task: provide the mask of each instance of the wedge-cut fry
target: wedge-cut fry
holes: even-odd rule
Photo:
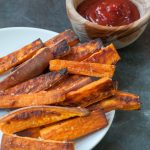
[[[27,106],[42,105],[56,104],[65,100],[65,93],[64,91],[56,90],[58,91],[54,90],[52,91],[48,91],[50,92],[44,91],[43,91],[36,93],[27,94],[13,95],[0,96],[0,108],[18,108]]]
[[[75,91],[69,92],[66,96],[66,100],[61,103],[60,101],[60,105],[71,106],[80,106],[85,107],[97,102],[104,99],[109,97],[113,95],[113,91],[114,89],[112,80],[108,78],[102,78],[85,86]]]
[[[67,77],[67,70],[65,69],[63,69],[58,72],[50,72],[39,76],[22,83],[15,86],[6,90],[5,91],[0,93],[0,95],[15,95],[31,93],[35,93],[46,90],[58,83]]]
[[[1,150],[74,150],[74,144],[72,142],[58,141],[46,140],[30,138],[25,137],[21,137],[14,135],[7,134],[3,134],[1,148]]]
[[[57,85],[50,89],[51,90],[64,90],[65,92],[66,93],[77,90],[78,89],[96,80],[98,80],[98,78],[94,77],[83,76],[73,75],[74,76],[69,76],[71,77],[67,78],[62,82],[58,85]]]
[[[118,53],[113,44],[112,44],[108,45],[109,46],[103,48],[98,52],[95,53],[83,61],[88,62],[94,63],[107,64],[112,65],[117,63],[120,59],[120,57]]]
[[[141,108],[141,104],[139,98],[139,96],[129,93],[128,93],[117,91],[114,96],[107,99],[101,101],[88,107],[89,110],[101,109],[105,111],[106,112],[108,112],[112,110],[139,110]]]
[[[23,47],[18,50],[7,55],[1,58],[0,59],[0,74],[5,72],[10,69],[16,66],[29,59],[41,48],[43,47],[43,44],[41,40],[39,39],[38,39],[33,42]]]
[[[43,44],[47,47],[50,47],[54,45],[63,40],[66,40],[69,46],[73,46],[77,44],[79,41],[79,39],[78,38],[72,30],[68,29],[69,30],[64,30],[66,31],[62,32],[56,36],[50,39]]]
[[[67,68],[68,72],[72,74],[85,75],[97,77],[112,77],[114,73],[115,69],[115,66],[111,65],[102,64],[96,63],[77,62],[78,61],[70,61],[55,59],[56,60],[51,60],[50,63],[50,70],[53,71],[57,71],[64,68]]]
[[[71,49],[70,54],[62,58],[62,59],[67,60],[81,61],[88,57],[92,54],[98,51],[102,48],[103,45],[101,40],[99,39],[95,39],[97,40],[92,40],[89,42],[84,43],[73,47]]]
[[[0,90],[4,90],[16,85],[20,83],[30,79],[41,74],[48,66],[49,62],[49,60],[56,58],[58,58],[65,55],[69,52],[69,48],[66,42],[67,41],[63,41],[50,48],[43,48],[36,53],[33,57],[22,64],[6,78],[2,81],[0,83]]]
[[[45,139],[49,139],[59,141],[63,140],[67,141],[74,140],[96,131],[107,126],[107,120],[104,113],[102,111],[98,110],[91,112],[91,114],[87,116],[83,117],[79,117],[67,120],[50,126],[45,128],[41,129],[40,133],[42,138]]]
[[[23,137],[28,137],[35,138],[39,138],[40,136],[40,132],[41,128],[40,127],[37,127],[28,129],[18,132],[14,133],[17,135]]]
[[[17,111],[12,111],[12,112],[6,115],[0,119],[0,130],[5,133],[14,133],[19,131],[23,131],[23,130],[32,128],[54,123],[59,121],[62,120],[77,116],[84,116],[88,115],[88,111],[86,109],[82,108],[69,108],[65,107],[49,106],[34,106],[30,107],[27,107],[19,109],[15,110]]]

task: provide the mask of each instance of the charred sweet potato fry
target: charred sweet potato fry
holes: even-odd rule
[[[109,46],[103,48],[98,52],[95,53],[83,61],[88,62],[95,63],[106,64],[111,65],[115,64],[120,60],[120,56],[119,55],[113,44],[112,44],[108,45]]]
[[[79,117],[71,119],[61,122],[57,124],[52,125],[48,127],[41,129],[40,133],[42,138],[45,139],[49,139],[59,141],[63,140],[67,141],[74,140],[96,131],[107,126],[107,120],[104,113],[102,111],[98,110],[91,112],[91,114],[87,116],[83,117]]]
[[[58,58],[65,55],[69,52],[69,48],[66,42],[67,41],[63,41],[50,48],[43,48],[36,53],[33,57],[22,64],[6,78],[2,81],[0,83],[0,90],[4,90],[16,85],[20,83],[30,79],[41,74],[48,66],[49,62],[49,60],[56,58]]]
[[[28,106],[41,105],[56,104],[65,100],[65,92],[60,90],[54,90],[52,91],[48,91],[50,92],[44,91],[43,91],[36,93],[27,94],[13,95],[0,96],[0,108],[17,108],[24,107]]]
[[[89,110],[101,109],[105,111],[106,112],[108,112],[112,110],[139,110],[141,108],[141,104],[139,100],[139,96],[129,93],[128,93],[117,91],[114,96],[107,99],[101,101],[88,107]]]
[[[66,40],[69,46],[73,46],[77,44],[79,41],[79,39],[78,38],[72,30],[69,29],[65,31],[60,33],[56,36],[50,39],[43,44],[47,47],[50,47],[54,45],[63,40]]]
[[[1,148],[1,150],[74,150],[74,144],[72,142],[58,141],[46,140],[30,138],[25,137],[21,137],[14,135],[7,134],[3,134]]]
[[[141,103],[139,99],[139,96],[135,95],[136,94],[129,93],[118,91],[115,93],[115,98],[113,98],[110,100],[110,104],[113,104],[109,106],[109,103],[107,104],[102,103],[100,104],[103,108],[103,106],[107,106],[104,110],[108,112],[109,110],[113,110],[113,108],[116,110],[137,110],[141,109]]]
[[[19,84],[0,93],[1,97],[3,95],[15,95],[31,93],[35,93],[49,89],[49,88],[58,83],[67,77],[67,70],[65,69],[63,69],[57,72],[50,72],[39,76],[22,83]]]
[[[58,103],[61,105],[70,106],[80,106],[85,107],[97,102],[104,99],[109,97],[112,96],[114,87],[113,88],[113,83],[111,79],[107,78],[102,78],[85,86],[75,91],[69,92],[66,96],[66,100],[61,103],[62,102]]]
[[[5,72],[10,69],[16,66],[29,59],[41,48],[43,47],[43,44],[41,40],[39,39],[38,39],[33,42],[23,47],[18,50],[7,55],[1,58],[0,59],[0,74]]]
[[[33,106],[31,107],[27,107],[19,109],[15,110],[17,111],[12,111],[12,112],[6,115],[0,119],[0,130],[5,133],[14,133],[19,131],[23,131],[23,130],[41,126],[54,123],[59,121],[62,120],[77,116],[84,116],[88,115],[88,111],[86,109],[82,108],[75,108],[51,106]]]
[[[66,56],[61,59],[68,60],[81,61],[88,57],[92,54],[98,51],[102,48],[103,45],[101,40],[99,39],[95,39],[97,40],[92,40],[89,42],[84,43],[76,46],[72,47],[71,48],[69,55]]]
[[[71,74],[85,75],[97,77],[112,77],[114,73],[115,69],[115,66],[111,65],[102,64],[96,63],[77,62],[78,61],[70,61],[55,59],[56,60],[51,60],[50,63],[50,70],[53,71],[57,71],[64,68],[67,68],[68,72]]]
[[[65,79],[64,81],[50,89],[51,90],[64,90],[65,92],[66,93],[77,90],[78,89],[96,80],[98,80],[98,78],[85,76],[71,75],[73,76],[69,76],[71,77]]]
[[[35,138],[39,138],[40,136],[40,129],[41,131],[40,127],[37,127],[28,129],[18,132],[14,133],[17,135],[23,137],[28,137]]]

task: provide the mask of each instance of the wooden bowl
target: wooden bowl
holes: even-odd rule
[[[67,13],[73,28],[76,33],[79,37],[81,41],[86,41],[90,39],[98,38],[99,37],[103,40],[104,44],[109,44],[113,42],[116,46],[117,48],[121,48],[125,47],[133,42],[138,39],[145,29],[149,21],[150,17],[150,0],[132,0],[133,3],[136,4],[140,12],[141,18],[138,20],[128,25],[113,27],[104,26],[93,23],[87,20],[80,15],[76,10],[77,6],[82,2],[85,0],[66,0],[66,5]]]

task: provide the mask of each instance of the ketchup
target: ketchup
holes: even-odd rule
[[[131,23],[139,19],[140,18],[140,14],[135,4],[134,4],[129,0],[85,0],[79,5],[77,9],[78,13],[88,20],[95,23],[106,26],[117,26],[126,25]]]

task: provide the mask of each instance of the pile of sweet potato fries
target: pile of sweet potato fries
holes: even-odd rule
[[[9,109],[13,108],[17,109],[0,118],[0,130],[4,133],[2,139],[1,150],[35,150],[50,150],[74,150],[74,145],[73,140],[74,140],[101,129],[107,126],[108,122],[105,113],[114,110],[140,110],[140,105],[139,96],[129,93],[122,92],[117,89],[116,82],[112,80],[115,70],[115,65],[120,59],[120,58],[113,44],[104,47],[100,39],[96,39],[85,43],[79,43],[79,40],[72,30],[66,30],[44,43],[39,39],[12,53],[4,57],[0,58],[0,75],[11,69],[11,73],[4,80],[0,82],[0,109]]]

